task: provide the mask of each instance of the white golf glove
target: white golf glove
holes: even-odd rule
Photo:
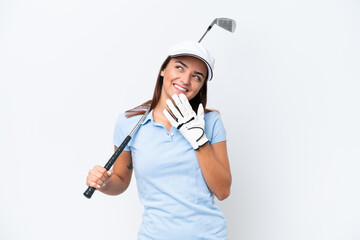
[[[176,127],[189,142],[195,150],[201,146],[208,142],[205,132],[204,109],[202,104],[200,103],[196,114],[193,110],[186,96],[183,94],[178,95],[174,94],[172,97],[178,109],[174,106],[173,102],[169,99],[165,100],[174,117],[169,113],[167,109],[164,109],[164,113],[167,118],[172,125],[172,126]]]

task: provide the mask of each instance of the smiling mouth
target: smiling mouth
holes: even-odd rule
[[[185,92],[189,91],[188,90],[176,84],[174,84],[174,87],[181,91]]]

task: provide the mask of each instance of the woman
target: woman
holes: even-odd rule
[[[153,99],[139,106],[120,115],[117,121],[114,134],[115,151],[121,143],[147,109],[151,110],[139,129],[114,165],[113,170],[107,171],[100,166],[95,166],[89,173],[86,185],[91,186],[108,195],[118,195],[125,191],[129,185],[134,168],[139,197],[144,207],[143,219],[138,235],[138,240],[149,239],[180,239],[184,240],[199,239],[227,239],[226,221],[221,211],[214,203],[214,195],[220,200],[227,198],[230,192],[231,176],[226,147],[225,131],[218,113],[206,109],[207,93],[207,81],[211,80],[214,60],[207,51],[200,43],[192,42],[183,42],[170,49],[168,57],[161,67],[155,88]]]

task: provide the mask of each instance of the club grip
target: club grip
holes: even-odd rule
[[[96,189],[93,187],[88,187],[86,191],[84,192],[84,196],[89,199],[91,198]]]
[[[104,167],[106,170],[110,170],[110,169],[113,165],[117,159],[128,143],[131,139],[131,136],[127,136],[116,151],[115,152],[105,165]],[[93,187],[88,187],[86,191],[82,194],[87,198],[90,199],[95,191],[97,189]]]

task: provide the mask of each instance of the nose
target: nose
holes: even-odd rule
[[[188,74],[184,74],[181,80],[184,85],[190,85],[192,74],[190,73]]]

